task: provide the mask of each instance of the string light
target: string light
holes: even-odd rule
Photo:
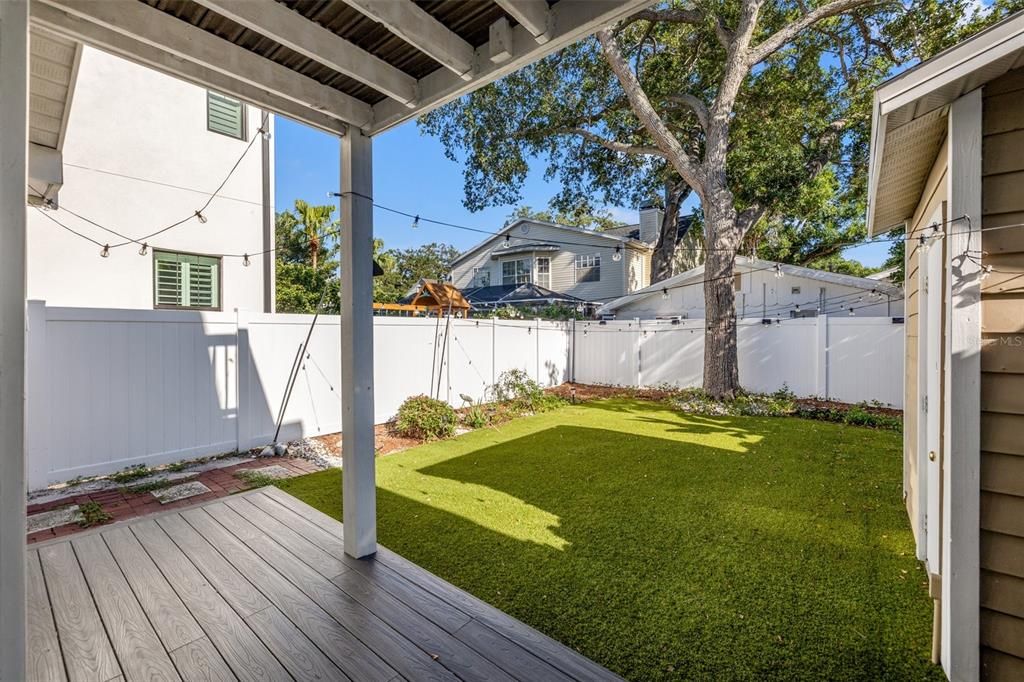
[[[411,225],[412,229],[417,229],[419,226],[420,219],[419,215],[416,215]]]
[[[243,258],[242,265],[246,267],[250,266],[250,261],[249,256],[246,252],[243,256]]]
[[[196,210],[194,213],[195,216],[201,224],[207,224],[207,219],[200,210]]]
[[[105,258],[109,257],[110,253],[110,248],[109,244],[104,244],[100,252],[100,256],[104,258]]]
[[[774,267],[775,273],[775,277],[779,279],[783,278],[784,274],[783,272],[781,263],[776,263]]]
[[[982,273],[980,278],[982,281],[989,277],[993,271],[993,267],[991,264],[987,264],[982,267]]]
[[[503,246],[505,248],[509,248],[511,245],[511,238],[509,234],[506,234],[504,239]]]
[[[622,249],[621,245],[617,245],[614,250],[612,256],[613,261],[617,262],[621,261],[622,257],[622,252],[621,254]]]
[[[148,251],[148,244],[145,242],[143,242],[138,252],[140,256],[146,256]]]
[[[663,300],[667,300],[671,297],[667,288],[663,287],[661,295]]]
[[[849,309],[848,316],[852,317],[855,316],[855,309],[851,306]]]
[[[260,133],[263,140],[269,141],[271,139],[271,135],[270,130],[264,127],[260,129]]]

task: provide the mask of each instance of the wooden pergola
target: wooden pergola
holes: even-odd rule
[[[30,27],[78,41],[340,136],[341,140],[341,330],[345,552],[352,557],[371,556],[376,550],[373,408],[372,240],[373,234],[372,137],[514,71],[650,4],[649,0],[151,0],[1,0],[0,9],[0,375],[0,562],[0,681],[26,679],[26,645],[24,360]]]

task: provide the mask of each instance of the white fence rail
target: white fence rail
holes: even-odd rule
[[[817,396],[846,402],[877,401],[901,408],[903,389],[903,326],[886,318],[819,317],[785,320],[778,324],[762,324],[761,320],[741,319],[738,324],[739,373],[742,386],[756,392],[771,392],[786,386],[799,396]],[[573,347],[575,360],[575,382],[650,387],[666,384],[681,387],[697,387],[703,383],[704,320],[658,321],[577,322]]]
[[[309,328],[312,316],[63,308],[30,301],[27,334],[27,431],[30,488],[78,476],[106,473],[135,464],[151,465],[260,446],[271,441],[291,368]],[[465,395],[478,402],[503,371],[518,367],[547,387],[567,381],[635,386],[700,386],[703,360],[703,321],[576,323],[479,319],[450,320],[375,317],[375,407],[378,424],[391,418],[403,400],[414,394],[434,394],[459,407]],[[767,326],[743,320],[739,333],[741,382],[749,389],[771,391],[785,383],[798,394],[825,396],[847,401],[876,400],[899,406],[902,397],[903,327],[884,319],[817,319]],[[282,440],[340,431],[340,330],[338,317],[322,316],[315,328],[284,415]]]

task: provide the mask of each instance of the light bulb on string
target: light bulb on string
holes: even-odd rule
[[[663,300],[667,300],[671,297],[667,288],[663,288],[662,291],[661,295]]]
[[[148,243],[144,242],[141,246],[138,252],[140,256],[144,256],[147,255],[148,249]]]
[[[621,261],[622,257],[622,246],[616,246],[612,255],[612,260],[616,262]]]
[[[776,262],[775,267],[775,277],[781,279],[784,275],[781,264]]]
[[[246,254],[243,254],[243,258],[242,265],[246,267],[250,266],[250,261],[249,256],[246,252]]]
[[[261,128],[260,131],[263,140],[270,140],[271,138],[271,134],[268,128]]]
[[[987,264],[982,267],[982,271],[980,279],[984,280],[989,277],[993,271],[993,267],[991,264]]]
[[[419,226],[420,219],[419,215],[416,215],[411,225],[412,229],[417,229]]]
[[[855,316],[855,311],[853,307],[851,306],[848,313],[848,316],[852,317]]]
[[[194,214],[195,216],[201,224],[207,224],[207,219],[200,210],[196,210]]]
[[[509,248],[511,245],[511,239],[509,234],[506,234],[504,239],[503,246],[505,248]]]
[[[110,253],[110,248],[109,244],[105,244],[102,248],[100,254],[101,257],[105,258],[109,257]]]
[[[799,303],[795,305],[795,313],[799,314],[801,312],[801,308]]]

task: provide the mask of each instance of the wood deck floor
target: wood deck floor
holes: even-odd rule
[[[192,508],[110,526],[39,546],[28,553],[30,680],[322,680],[574,680],[618,679],[604,668],[382,547],[374,559],[356,561],[342,554],[342,524],[275,488],[265,488]]]

